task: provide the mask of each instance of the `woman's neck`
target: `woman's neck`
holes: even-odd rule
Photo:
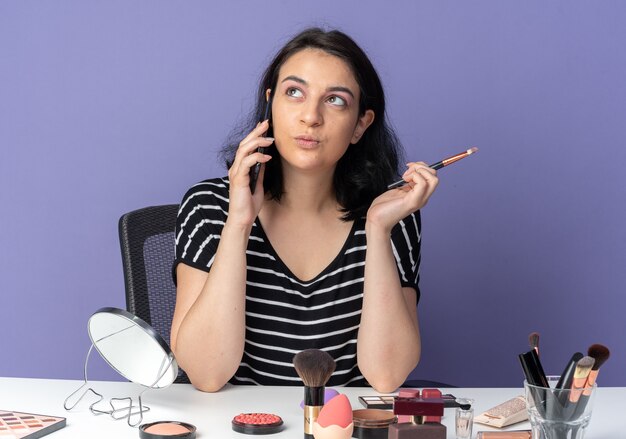
[[[333,212],[337,212],[340,208],[337,202],[333,185],[333,174],[334,170],[322,173],[306,173],[299,170],[295,171],[285,166],[283,169],[283,194],[279,203],[281,208],[298,211],[302,213],[311,214],[316,214]]]
[[[286,208],[302,210],[312,213],[326,212],[329,210],[338,210],[338,206],[333,185],[333,172],[315,173],[304,173],[300,171],[294,172],[287,167],[283,167],[283,194],[281,198],[280,204]]]

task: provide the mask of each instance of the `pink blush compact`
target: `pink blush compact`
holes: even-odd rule
[[[244,413],[234,417],[232,421],[232,429],[237,432],[247,434],[273,434],[279,432],[283,429],[283,420],[278,416],[273,414],[261,413]]]
[[[180,439],[195,439],[196,435],[196,427],[188,423],[173,421],[159,421],[154,423],[144,424],[139,427],[140,439],[171,439],[175,438]]]

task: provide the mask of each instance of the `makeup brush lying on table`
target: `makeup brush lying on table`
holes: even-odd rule
[[[326,352],[316,349],[309,349],[300,352],[294,356],[293,362],[296,372],[303,382],[304,386],[304,439],[313,439],[313,425],[317,418],[324,403],[325,386],[335,369],[336,365],[334,359]]]

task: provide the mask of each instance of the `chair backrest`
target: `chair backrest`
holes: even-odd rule
[[[150,324],[169,345],[170,333],[176,298],[176,289],[172,279],[172,266],[175,256],[175,226],[179,205],[171,204],[138,209],[122,215],[119,221],[119,234],[125,283],[127,310]],[[179,368],[179,375],[175,382],[189,382],[185,373]]]

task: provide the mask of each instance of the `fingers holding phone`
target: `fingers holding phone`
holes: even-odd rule
[[[258,124],[240,143],[232,165],[229,171],[229,178],[232,186],[238,187],[244,185],[241,183],[247,183],[252,169],[259,163],[266,163],[272,157],[265,154],[265,148],[270,147],[274,140],[273,138],[264,136],[268,128],[268,120]]]

